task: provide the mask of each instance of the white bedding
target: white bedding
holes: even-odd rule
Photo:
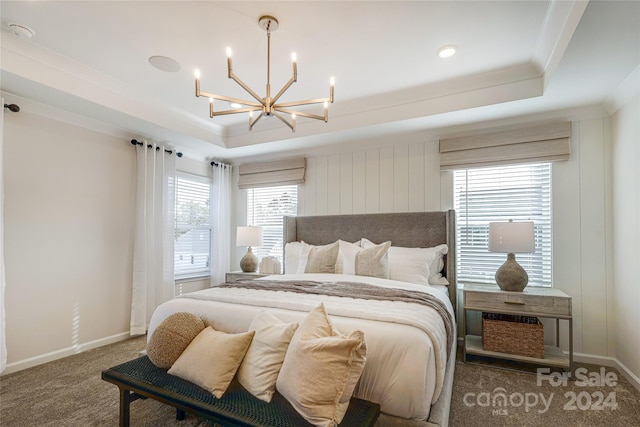
[[[213,288],[184,295],[163,304],[156,309],[150,322],[148,338],[164,319],[175,312],[188,311],[200,316],[217,330],[233,333],[246,331],[254,316],[264,307],[285,322],[301,321],[307,313],[322,301],[337,328],[344,334],[358,328],[364,332],[367,345],[367,358],[365,368],[354,395],[364,399],[380,403],[382,412],[398,417],[423,420],[427,418],[431,404],[440,396],[447,359],[447,343],[443,320],[433,309],[419,304],[394,301],[362,300],[357,299],[243,289]],[[275,275],[263,279],[274,280],[357,281],[383,287],[393,287],[430,293],[438,297],[453,315],[453,309],[447,295],[441,291],[432,287],[369,277],[331,274],[306,274],[302,275]]]

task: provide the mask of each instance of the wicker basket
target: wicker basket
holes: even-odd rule
[[[483,313],[482,318],[482,341],[484,350],[513,354],[537,358],[544,358],[544,347],[543,326],[538,318],[525,316],[489,313]]]

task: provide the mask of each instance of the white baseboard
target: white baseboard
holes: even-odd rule
[[[612,357],[578,353],[574,353],[574,360],[578,362],[613,367],[620,371],[625,378],[636,388],[640,391],[640,378],[633,373],[629,368],[617,359]]]
[[[637,376],[622,363],[616,360],[616,368],[626,377],[628,381],[640,391],[640,377]]]
[[[70,356],[96,348],[128,339],[132,336],[128,331],[122,333],[81,344],[52,352],[18,361],[7,364],[6,368],[1,375],[5,375],[16,372],[42,364]]]

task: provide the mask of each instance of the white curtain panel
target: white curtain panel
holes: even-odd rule
[[[6,335],[5,324],[6,326],[5,305],[5,275],[4,252],[4,180],[3,157],[3,121],[4,107],[0,113],[0,373],[4,371],[6,367],[7,361]],[[4,105],[4,99],[2,98],[2,105]]]
[[[175,201],[176,159],[175,150],[170,154],[165,152],[165,146],[144,143],[143,145],[136,145],[137,155],[136,214],[134,245],[132,302],[130,332],[132,336],[145,334],[150,317],[157,306],[174,297],[174,250],[175,228],[174,217]]]
[[[231,196],[233,171],[232,166],[221,163],[217,163],[213,168],[211,191],[211,207],[210,211],[211,219],[211,270],[210,285],[215,286],[225,281],[225,274],[230,267],[231,235]]]

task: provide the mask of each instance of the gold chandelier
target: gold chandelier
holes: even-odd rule
[[[270,117],[275,116],[295,132],[296,122],[296,116],[300,116],[328,122],[328,104],[334,102],[334,80],[332,76],[330,83],[330,93],[329,97],[282,103],[277,103],[278,100],[291,85],[297,81],[297,72],[296,55],[292,53],[293,76],[275,96],[271,97],[270,76],[270,32],[278,30],[278,20],[272,16],[261,16],[258,23],[267,33],[267,70],[266,93],[265,97],[261,97],[249,87],[233,73],[231,54],[231,49],[227,47],[228,78],[232,79],[257,101],[248,101],[230,97],[208,93],[200,90],[200,72],[196,69],[195,76],[195,83],[196,97],[209,97],[210,117],[249,112],[249,131],[264,116]],[[288,107],[316,104],[324,104],[324,115],[319,115],[293,110]],[[218,111],[214,111],[214,99],[225,101],[234,104],[239,104],[240,108]],[[254,119],[253,115],[255,111],[261,112]],[[290,115],[290,121],[280,113]]]

